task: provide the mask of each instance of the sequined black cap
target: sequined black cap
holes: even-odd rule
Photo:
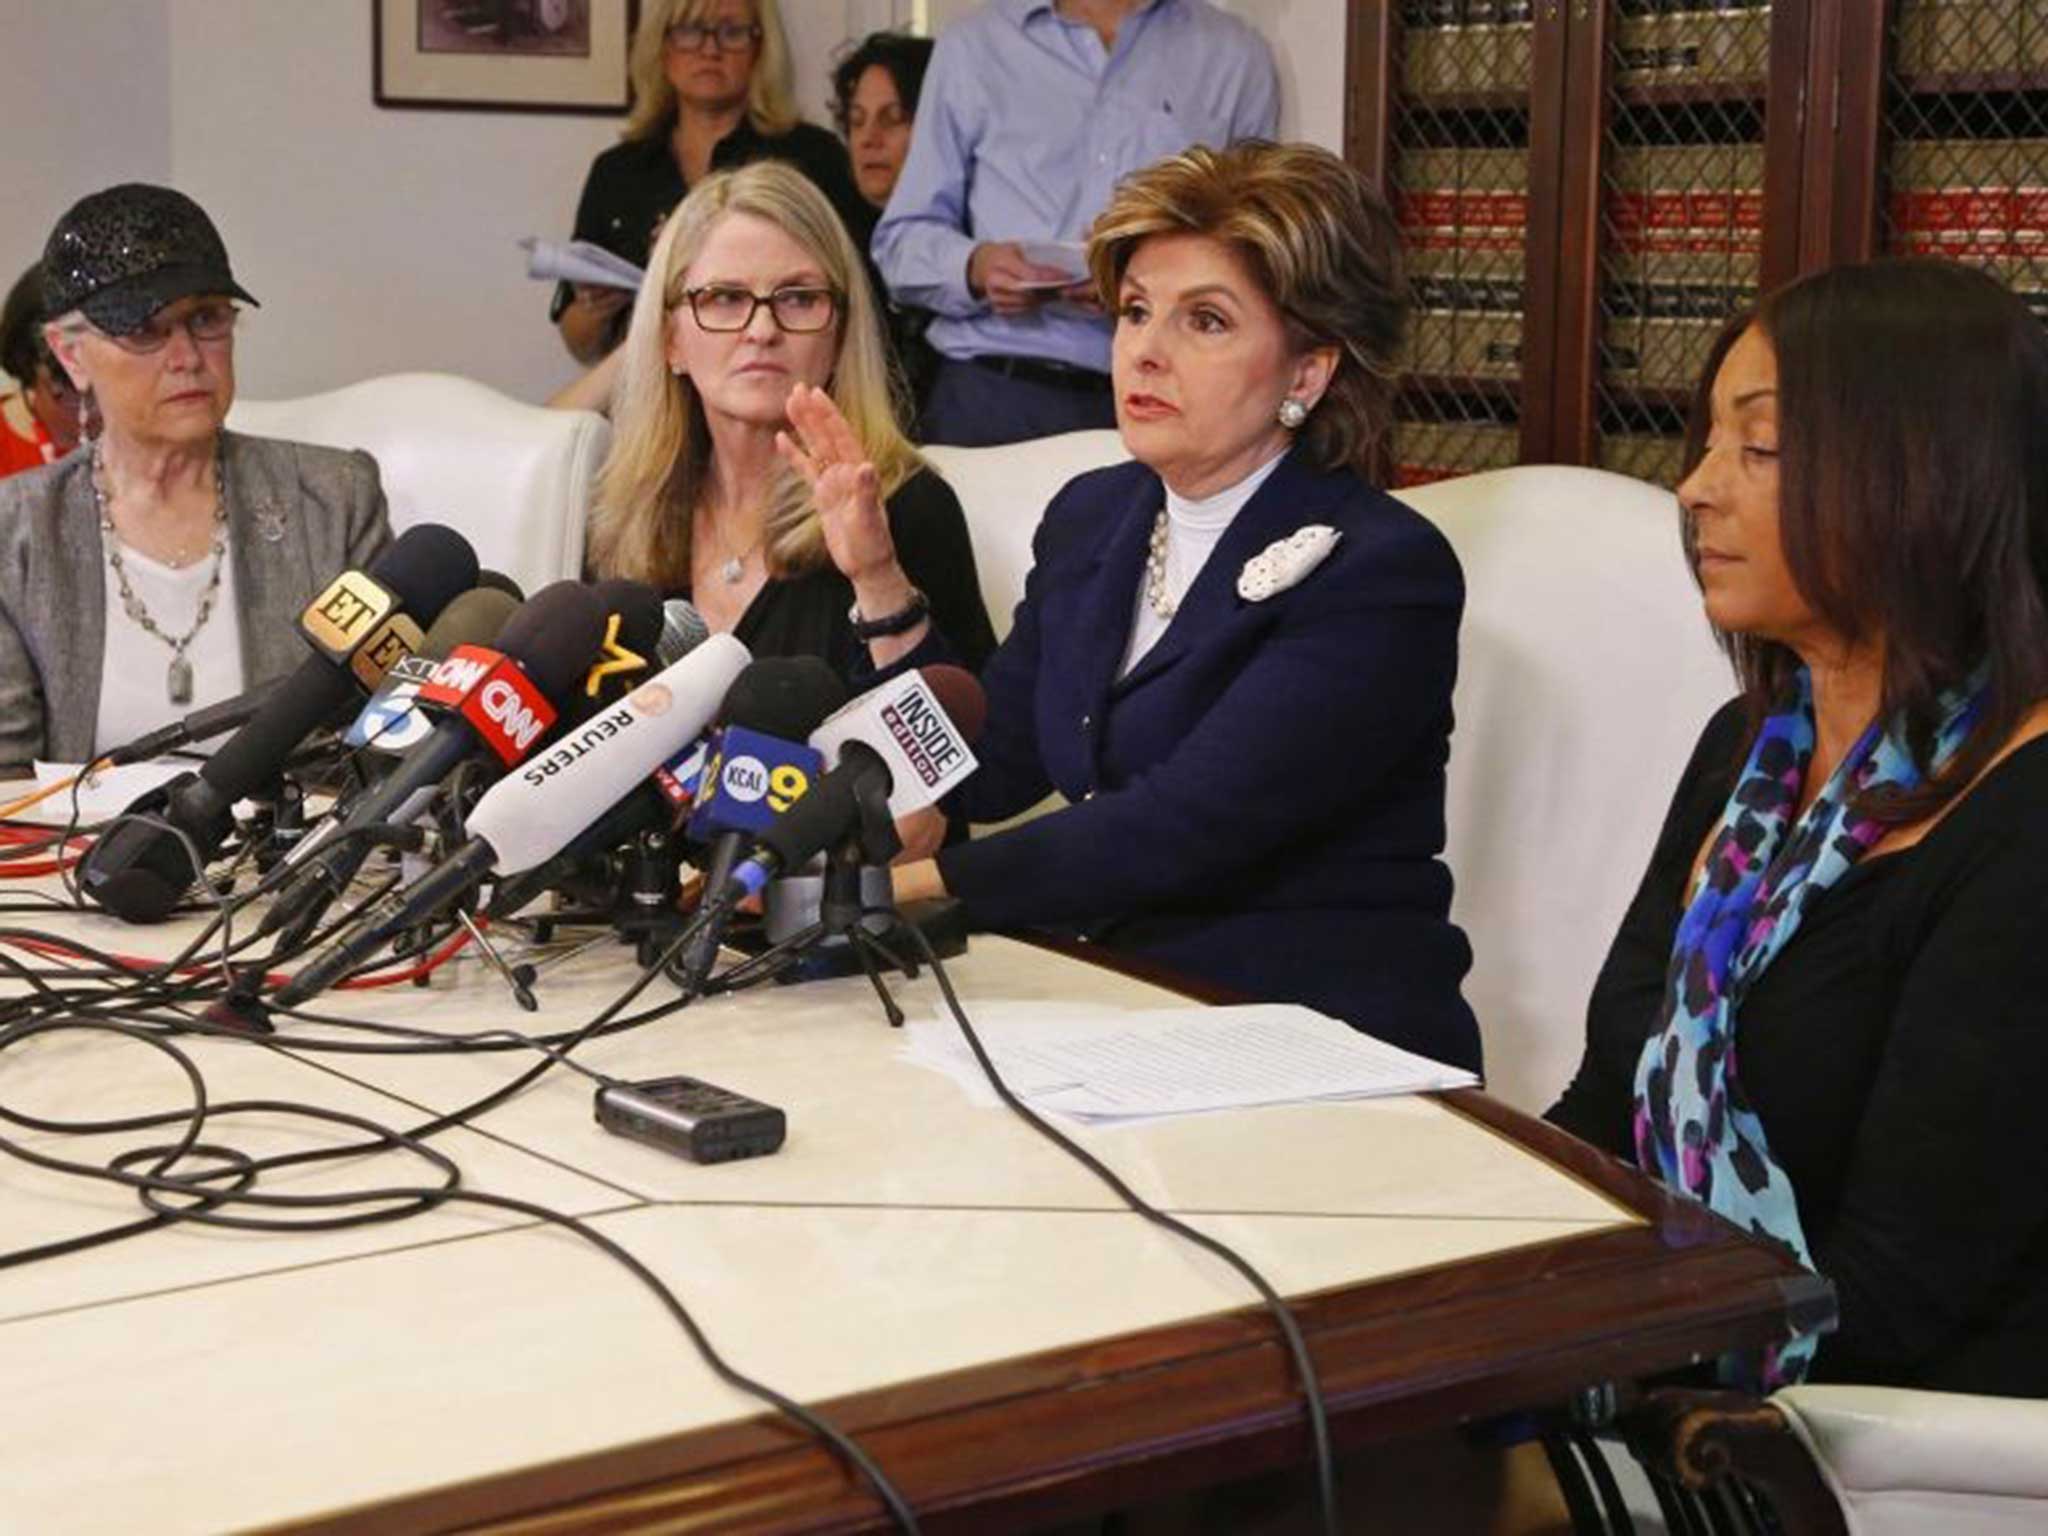
[[[195,294],[232,296],[253,304],[258,302],[235,281],[219,231],[195,201],[170,188],[132,182],[108,188],[80,200],[60,218],[46,245],[42,266],[44,301],[49,319],[80,309],[99,330],[111,335],[131,334],[167,303]]]

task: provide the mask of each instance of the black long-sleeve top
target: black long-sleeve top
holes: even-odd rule
[[[1981,779],[1917,845],[1865,859],[1810,905],[1796,934],[1741,1000],[1735,1033],[1740,1087],[1792,1185],[1816,1268],[1838,1288],[1842,1325],[1819,1349],[1814,1378],[2018,1396],[2048,1396],[2048,737],[2023,745]],[[1651,860],[1596,982],[1588,1011],[1588,1046],[1577,1076],[1547,1117],[1585,1140],[1632,1159],[1630,1120],[1635,1063],[1659,1016],[1665,975],[1689,875],[1705,838],[1721,816],[1750,739],[1739,701],[1711,719],[1680,782]]]
[[[965,518],[951,486],[927,468],[910,476],[887,500],[886,508],[899,562],[910,582],[927,594],[933,634],[890,671],[934,661],[954,662],[977,672],[996,644],[981,593]],[[766,580],[733,630],[754,657],[811,655],[822,658],[855,687],[865,687],[875,679],[866,644],[854,636],[849,611],[854,603],[851,584],[829,562],[803,574]]]

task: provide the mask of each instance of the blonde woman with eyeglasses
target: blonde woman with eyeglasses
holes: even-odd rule
[[[0,768],[21,768],[37,757],[79,762],[294,668],[305,654],[294,620],[339,570],[365,564],[391,537],[377,467],[369,455],[241,436],[223,429],[233,397],[237,301],[256,302],[234,278],[220,234],[197,203],[170,188],[127,183],[84,197],[59,220],[46,246],[41,271],[45,342],[81,398],[83,441],[60,462],[0,481]]]
[[[816,655],[852,680],[878,667],[945,659],[977,667],[994,646],[959,502],[903,437],[897,422],[877,306],[857,251],[823,194],[794,168],[772,160],[708,178],[679,207],[657,240],[619,359],[613,444],[599,481],[587,561],[596,575],[629,577],[690,598],[714,630],[733,633],[757,655]]]
[[[596,157],[578,203],[573,235],[644,267],[661,221],[709,174],[767,159],[792,163],[821,189],[864,253],[877,215],[857,189],[846,150],[829,131],[801,120],[794,99],[790,54],[775,0],[646,0],[632,43],[629,67],[636,101],[619,143]],[[620,342],[631,296],[617,289],[561,284],[550,312],[572,357],[593,366]]]

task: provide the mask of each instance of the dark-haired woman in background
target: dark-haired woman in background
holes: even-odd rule
[[[1837,1288],[1840,1331],[1788,1340],[1762,1362],[1765,1385],[1800,1376],[2010,1395],[2048,1396],[2048,812],[2048,331],[1990,277],[1954,265],[1902,262],[1833,270],[1790,285],[1721,337],[1696,401],[1680,498],[1688,557],[1745,690],[1708,723],[1591,998],[1586,1057],[1550,1118],[1798,1255]]]
[[[14,285],[0,309],[0,368],[17,384],[17,389],[0,395],[0,478],[55,462],[69,452],[78,440],[80,396],[42,339],[43,302],[39,263],[29,268]]]
[[[834,68],[832,79],[835,120],[850,149],[855,180],[861,194],[879,214],[895,188],[907,156],[924,77],[934,45],[930,39],[893,32],[872,32]],[[883,302],[892,353],[910,394],[911,420],[916,421],[936,370],[937,356],[923,338],[931,312],[898,304],[888,293],[870,264],[870,275]]]

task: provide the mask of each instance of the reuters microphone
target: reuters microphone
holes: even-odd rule
[[[96,842],[81,865],[81,886],[87,896],[128,922],[162,920],[198,879],[230,829],[233,804],[275,780],[293,749],[359,691],[373,691],[393,665],[422,642],[424,629],[456,595],[474,585],[478,567],[473,549],[459,534],[438,525],[420,524],[408,529],[363,572],[344,572],[305,610],[300,630],[316,652],[269,694],[259,710],[193,775],[182,776],[138,799],[123,814],[164,824],[128,819]]]
[[[549,859],[642,782],[670,756],[705,730],[749,658],[745,645],[728,635],[717,635],[578,728],[567,733],[484,793],[464,823],[470,841],[410,888],[387,896],[274,995],[274,1003],[296,1007],[364,962],[395,934],[418,923],[494,876],[517,874]]]

